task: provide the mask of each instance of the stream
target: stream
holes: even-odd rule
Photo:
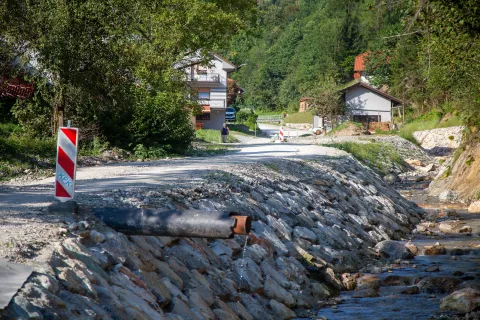
[[[428,184],[422,183],[406,182],[395,186],[404,197],[416,203],[426,211],[425,219],[411,235],[410,239],[419,250],[418,254],[411,260],[402,261],[398,264],[382,266],[373,273],[363,273],[359,276],[374,279],[380,285],[377,291],[379,297],[369,297],[359,298],[355,297],[356,291],[344,291],[337,297],[328,301],[319,311],[317,315],[318,319],[351,320],[374,320],[379,319],[392,320],[457,319],[454,312],[440,310],[440,300],[452,292],[454,286],[457,290],[466,286],[480,288],[480,214],[467,213],[464,205],[457,203],[442,203],[436,198],[428,197],[425,190]],[[424,246],[432,246],[439,243],[446,248],[446,254],[438,255],[425,255]],[[472,232],[459,233],[459,229],[466,226],[472,227]],[[430,277],[440,279],[435,283],[421,280]],[[451,230],[447,229],[452,226]]]

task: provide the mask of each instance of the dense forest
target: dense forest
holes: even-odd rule
[[[340,86],[353,79],[354,56],[369,51],[367,69],[375,85],[386,85],[391,93],[404,100],[416,115],[432,110],[444,113],[457,113],[468,123],[478,125],[480,120],[480,83],[478,75],[480,70],[480,43],[478,39],[480,28],[480,4],[475,0],[456,1],[438,0],[266,0],[258,2],[258,20],[255,28],[249,28],[233,38],[229,50],[225,53],[233,62],[246,64],[233,76],[246,91],[243,103],[267,110],[283,110],[294,111],[298,106],[298,99],[322,87]]]

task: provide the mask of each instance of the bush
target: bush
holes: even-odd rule
[[[159,147],[146,147],[142,144],[137,144],[134,149],[134,153],[135,157],[143,160],[146,159],[159,159],[164,157],[168,154],[167,153],[163,148]]]
[[[237,111],[236,117],[237,123],[244,124],[248,126],[251,130],[255,130],[255,125],[257,121],[258,117],[259,116],[252,111],[253,110],[247,109],[241,109],[238,113]]]
[[[186,102],[182,93],[152,93],[145,90],[137,90],[136,95],[133,120],[127,128],[132,137],[132,145],[142,145],[147,148],[161,148],[167,152],[184,153],[188,148],[194,137],[194,130],[190,120],[190,111],[184,107]]]

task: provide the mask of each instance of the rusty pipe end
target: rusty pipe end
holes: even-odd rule
[[[235,220],[235,224],[233,228],[233,233],[235,234],[242,235],[246,235],[250,233],[251,229],[252,218],[249,216],[232,215],[232,216]]]

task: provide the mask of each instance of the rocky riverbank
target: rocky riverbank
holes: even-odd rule
[[[349,279],[341,276],[379,260],[374,245],[384,240],[403,240],[421,219],[420,210],[411,202],[402,197],[376,174],[350,157],[324,158],[314,160],[272,160],[267,163],[234,167],[230,172],[218,170],[207,174],[203,182],[194,188],[114,190],[78,198],[81,205],[77,222],[66,219],[67,224],[59,224],[59,232],[63,237],[43,263],[37,264],[35,272],[6,309],[0,313],[7,319],[280,319],[314,316],[321,302],[349,286]],[[218,210],[231,210],[251,215],[255,219],[250,237],[237,237],[227,240],[212,240],[162,237],[126,236],[105,226],[91,215],[91,208],[108,206]]]
[[[351,279],[349,290],[338,297],[328,300],[318,314],[319,319],[347,320],[352,319],[362,320],[383,319],[409,320],[416,319],[480,319],[480,274],[478,270],[480,263],[480,249],[479,245],[480,229],[480,214],[468,213],[465,206],[457,203],[443,204],[436,198],[428,197],[425,188],[428,184],[405,181],[396,185],[404,196],[415,201],[426,210],[425,218],[415,229],[407,241],[383,241],[375,246],[384,263],[379,265],[371,265],[361,269],[359,273],[349,274],[347,278]]]

